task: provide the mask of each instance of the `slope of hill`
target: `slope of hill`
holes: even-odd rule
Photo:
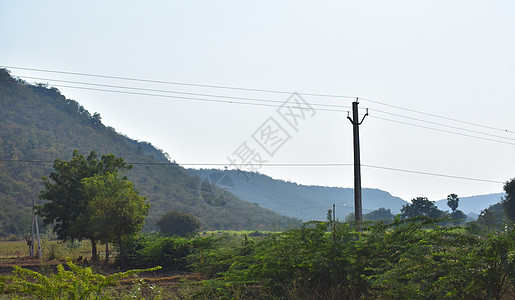
[[[81,154],[87,155],[92,149],[99,154],[111,153],[124,158],[126,162],[135,163],[133,169],[127,174],[130,179],[151,204],[150,216],[147,220],[147,229],[151,228],[156,218],[170,209],[182,210],[199,217],[206,227],[221,229],[262,229],[282,226],[295,221],[250,203],[234,198],[223,207],[214,206],[202,200],[199,178],[190,175],[180,166],[170,163],[165,154],[148,143],[136,141],[119,134],[112,128],[104,126],[98,114],[91,114],[75,101],[67,99],[55,88],[49,88],[43,85],[33,85],[11,77],[7,70],[0,68],[0,235],[25,233],[30,229],[32,201],[42,203],[37,197],[42,187],[41,177],[49,174],[52,169],[52,163],[56,158],[70,159],[73,150],[78,149]]]
[[[336,215],[341,221],[350,213],[354,213],[354,193],[352,188],[343,188],[302,185],[295,183],[277,180],[263,174],[232,170],[219,171],[206,169],[196,170],[191,169],[191,173],[203,178],[222,172],[228,178],[223,186],[230,186],[235,195],[245,200],[275,211],[283,215],[300,218],[304,221],[313,220],[325,220],[328,209],[332,209],[332,203],[336,204]],[[363,210],[364,214],[382,207],[391,209],[392,213],[400,213],[401,206],[408,202],[381,190],[364,188],[363,193]]]
[[[470,213],[479,214],[483,210],[489,207],[502,201],[502,200],[506,193],[497,193],[495,194],[479,195],[475,196],[463,197],[458,197],[460,198],[458,209],[462,211],[466,214],[472,214]],[[443,199],[435,202],[435,203],[439,209],[447,211],[451,209],[447,206],[447,200]]]

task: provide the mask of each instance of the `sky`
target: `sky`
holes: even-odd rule
[[[503,192],[503,182],[515,177],[515,1],[168,1],[0,1],[0,65],[30,83],[44,83],[57,88],[68,98],[76,100],[92,113],[100,113],[103,123],[134,139],[149,142],[168,153],[172,159],[186,167],[200,167],[192,164],[204,163],[256,171],[276,178],[308,185],[353,187],[353,127],[347,117],[353,103],[358,98],[360,120],[369,111],[360,127],[362,187],[382,189],[406,200],[422,196],[435,200],[445,199],[450,193],[466,196]]]

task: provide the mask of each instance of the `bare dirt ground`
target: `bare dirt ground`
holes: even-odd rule
[[[45,260],[33,257],[13,257],[9,258],[4,258],[0,259],[0,274],[7,274],[12,273],[13,266],[19,266],[25,268],[32,269],[36,269],[42,266],[49,266],[53,267],[57,266],[61,262],[57,261],[53,261]]]

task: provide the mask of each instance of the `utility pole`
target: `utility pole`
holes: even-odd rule
[[[336,226],[335,209],[335,204],[333,203],[332,217],[333,221],[333,243],[335,243],[336,239],[336,230],[335,232]]]
[[[367,115],[368,117],[368,108],[366,113],[359,122],[358,105],[358,98],[356,98],[356,101],[352,103],[353,116],[351,120],[350,116],[347,117],[353,125],[353,134],[354,156],[354,185],[355,222],[362,222],[362,199],[360,163],[360,152],[359,129],[359,124],[360,126]]]
[[[34,255],[34,231],[35,213],[35,207],[34,198],[32,201],[33,206],[32,207],[32,220],[31,227],[30,240],[26,242],[29,244],[29,252],[30,257],[33,257]]]
[[[41,260],[42,257],[42,254],[41,243],[39,231],[37,215],[35,217],[35,223],[36,233],[38,245],[38,256]]]
[[[38,248],[38,256],[41,260],[42,256],[41,243],[38,224],[37,215],[35,215],[35,202],[33,198],[32,203],[33,201],[32,216],[31,234],[30,243],[30,256],[32,257],[36,256],[35,253],[34,245],[35,245],[34,239],[34,235],[35,234],[37,238]],[[35,233],[34,233],[34,229],[35,229]]]

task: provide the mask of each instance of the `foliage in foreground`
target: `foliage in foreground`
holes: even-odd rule
[[[333,224],[321,222],[306,223],[303,228],[272,235],[258,242],[245,240],[240,247],[229,249],[217,249],[203,252],[196,256],[195,269],[215,278],[205,283],[207,296],[224,298],[335,299],[381,298],[392,299],[503,299],[515,297],[515,231],[512,230],[485,237],[469,234],[463,227],[441,227],[434,224],[439,221],[419,218],[412,220],[397,220],[389,225],[380,224],[359,226],[337,223],[335,232],[328,232]]]
[[[39,299],[107,299],[106,288],[117,284],[122,279],[130,277],[142,272],[155,271],[162,267],[157,267],[145,269],[135,269],[106,276],[100,274],[96,274],[88,267],[84,268],[76,265],[70,261],[66,263],[70,270],[66,270],[62,264],[57,265],[57,273],[47,276],[32,270],[14,266],[13,276],[4,276],[0,278],[0,292],[19,295],[29,295],[37,297]]]
[[[206,249],[212,249],[215,245],[215,239],[208,237],[185,238],[176,236],[166,237],[154,234],[136,236],[127,241],[125,246],[127,250],[123,259],[132,267],[143,268],[159,265],[165,269],[177,271],[190,271],[189,256],[200,252]]]

